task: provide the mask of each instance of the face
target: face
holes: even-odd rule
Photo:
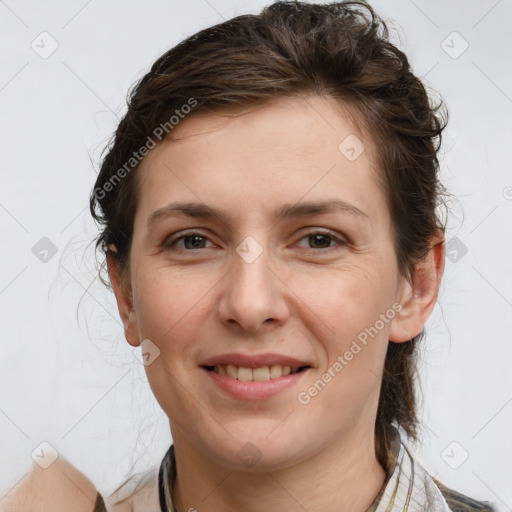
[[[164,142],[151,151],[139,167],[140,187],[130,259],[131,295],[114,286],[128,341],[135,346],[144,341],[152,354],[159,354],[145,369],[155,396],[169,418],[174,442],[180,439],[227,466],[241,468],[245,451],[261,458],[257,468],[283,468],[300,462],[336,444],[372,439],[383,365],[389,339],[403,342],[420,331],[425,311],[412,323],[402,319],[411,288],[399,275],[393,241],[392,222],[374,162],[373,141],[357,131],[335,101],[313,95],[307,99],[282,99],[236,116],[207,115],[186,119],[172,131],[175,140]],[[186,202],[202,207],[183,207]]]

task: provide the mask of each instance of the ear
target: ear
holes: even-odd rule
[[[140,346],[140,339],[136,314],[133,305],[131,291],[127,285],[122,281],[119,262],[117,255],[117,249],[112,245],[107,252],[107,267],[112,287],[116,297],[119,313],[124,327],[125,337],[129,344],[133,346]]]
[[[399,301],[402,308],[395,316],[390,326],[389,337],[390,342],[400,343],[408,341],[420,334],[436,303],[445,263],[445,238],[443,233],[439,229],[431,239],[429,253],[417,265],[410,282],[403,280],[399,294]]]

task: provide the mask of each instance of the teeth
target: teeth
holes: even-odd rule
[[[226,367],[226,372],[229,377],[235,379],[237,379],[238,375],[238,370],[235,366],[228,364]],[[219,366],[221,365],[216,365],[216,369]]]
[[[218,364],[214,368],[213,372],[235,379],[242,381],[249,381],[253,380],[258,381],[266,381],[272,379],[276,379],[297,372],[299,368],[292,368],[289,366],[274,365],[261,367],[252,369],[245,367],[239,367],[229,364],[226,365]]]
[[[270,373],[269,368],[270,367],[266,366],[265,367],[257,368],[252,370],[252,378],[256,381],[265,381],[270,379]]]
[[[250,368],[240,367],[238,370],[238,380],[243,381],[248,381],[253,379],[253,373],[251,369]]]
[[[272,365],[270,368],[270,378],[272,379],[280,377],[283,373],[283,368],[279,365]]]

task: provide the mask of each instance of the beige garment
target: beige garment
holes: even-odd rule
[[[491,503],[480,502],[446,487],[432,477],[422,465],[413,456],[400,437],[399,433],[395,428],[395,434],[391,446],[391,456],[386,473],[386,479],[379,493],[366,512],[496,512]],[[162,512],[160,505],[158,473],[160,468],[155,468],[142,477],[126,484],[119,492],[105,499],[106,512]],[[167,494],[171,497],[167,501],[167,512],[176,512],[172,503],[172,491],[176,477],[176,462],[172,445],[161,464],[164,474],[165,489],[161,490],[162,495]],[[104,508],[97,504],[93,512],[105,512]]]

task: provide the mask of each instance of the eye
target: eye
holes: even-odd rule
[[[165,242],[165,248],[176,248],[184,250],[204,249],[207,241],[211,241],[205,236],[197,232],[190,232]],[[312,231],[301,238],[300,240],[307,240],[309,244],[313,244],[307,249],[332,249],[332,241],[339,246],[346,246],[348,243],[344,240],[327,231]],[[183,245],[179,246],[179,242],[183,242]]]
[[[184,246],[185,247],[181,246],[177,248],[186,250],[193,249],[204,249],[204,242],[210,239],[199,233],[191,232],[183,235],[173,240],[171,239],[165,243],[165,248],[176,247],[179,242],[184,241]]]
[[[320,231],[312,231],[300,239],[302,240],[307,239],[307,241],[310,245],[309,249],[313,249],[317,248],[322,249],[331,249],[333,246],[329,243],[334,242],[339,246],[346,246],[348,242],[334,235],[333,233],[325,231]]]

